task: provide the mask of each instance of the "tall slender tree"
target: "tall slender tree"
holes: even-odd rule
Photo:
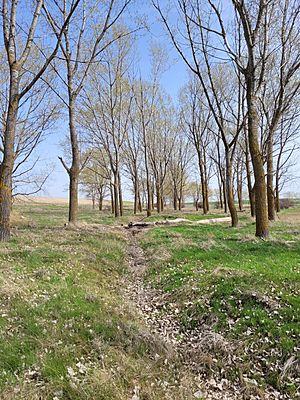
[[[36,71],[30,70],[30,57],[33,53],[39,33],[38,26],[42,12],[45,8],[46,4],[45,0],[37,0],[33,7],[27,9],[27,4],[14,0],[2,0],[2,25],[4,46],[6,51],[9,74],[9,91],[6,116],[3,137],[3,158],[0,167],[0,241],[8,241],[10,237],[10,219],[12,199],[12,176],[14,167],[15,155],[14,149],[15,147],[16,131],[18,114],[21,100],[25,98],[38,81],[39,81],[58,52],[62,37],[74,13],[81,0],[74,1],[62,24],[57,26],[57,31],[56,40],[54,40],[52,50],[47,54],[42,50],[45,56],[44,60]],[[30,20],[29,25],[29,29],[26,31],[18,29],[21,7],[28,10],[26,14]],[[56,1],[50,2],[52,10],[58,6]],[[22,18],[24,18],[24,12],[22,12]]]
[[[70,166],[60,157],[61,162],[68,174],[69,178],[69,223],[76,223],[78,215],[78,194],[79,176],[86,162],[86,158],[81,159],[80,148],[80,139],[78,134],[76,117],[77,109],[76,105],[78,97],[81,93],[89,73],[91,67],[99,58],[105,49],[129,32],[119,31],[117,35],[112,32],[113,28],[121,17],[132,0],[109,0],[105,6],[98,1],[94,2],[86,0],[82,0],[81,5],[77,10],[75,23],[71,26],[70,22],[66,23],[66,17],[68,14],[68,10],[72,5],[72,1],[68,0],[63,0],[59,15],[56,20],[47,12],[48,19],[56,36],[58,35],[58,30],[57,19],[62,20],[67,26],[60,44],[62,59],[65,64],[65,76],[54,67],[63,83],[67,93],[66,99],[57,92],[68,110],[69,134],[70,145],[72,157]]]

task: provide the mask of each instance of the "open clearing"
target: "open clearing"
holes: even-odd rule
[[[132,218],[129,213],[116,221],[110,214],[100,213],[82,204],[79,227],[72,229],[64,226],[67,214],[66,204],[29,203],[14,206],[14,228],[12,241],[1,245],[0,298],[0,399],[93,399],[97,400],[220,399],[299,399],[300,303],[300,226],[298,209],[284,211],[273,226],[270,241],[255,239],[253,222],[246,214],[242,216],[239,229],[232,229],[225,223],[206,225],[189,224],[156,226],[148,229],[123,229]],[[208,218],[191,211],[175,214],[169,211],[161,216],[134,218],[152,221],[180,217],[195,221]],[[225,216],[210,214],[209,218]]]

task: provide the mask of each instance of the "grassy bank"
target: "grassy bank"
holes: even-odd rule
[[[73,399],[118,400],[131,399],[135,390],[139,391],[142,399],[172,399],[176,390],[179,399],[190,398],[190,388],[179,388],[173,359],[165,345],[149,333],[136,314],[122,299],[122,280],[126,273],[126,242],[119,230],[86,224],[78,229],[64,228],[67,207],[51,205],[21,205],[15,208],[14,220],[16,225],[12,241],[0,247],[0,399],[15,399]],[[82,220],[98,222],[97,214],[85,209]]]
[[[300,327],[300,223],[289,224],[278,222],[274,224],[270,240],[262,241],[254,237],[253,222],[244,217],[238,230],[223,225],[160,227],[147,232],[141,240],[142,245],[150,261],[147,282],[169,294],[168,300],[177,308],[177,320],[181,323],[182,335],[208,329],[217,334],[220,341],[212,349],[209,343],[203,345],[198,358],[198,367],[203,376],[218,376],[245,384],[252,393],[260,392],[260,388],[270,385],[293,398],[299,397]],[[286,216],[293,214],[291,210],[286,212]]]

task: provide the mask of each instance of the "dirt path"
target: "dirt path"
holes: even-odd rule
[[[192,331],[182,332],[179,325],[177,315],[179,311],[175,304],[171,302],[168,293],[146,286],[144,282],[144,275],[147,270],[148,261],[140,245],[138,236],[143,234],[142,229],[134,228],[130,230],[123,230],[128,243],[128,261],[130,274],[124,283],[124,293],[129,302],[137,309],[150,332],[158,336],[168,344],[181,360],[182,368],[193,375],[193,379],[199,389],[194,393],[193,398],[212,400],[251,400],[260,399],[271,400],[286,399],[286,397],[281,397],[279,393],[274,391],[261,393],[248,387],[245,381],[243,386],[239,382],[234,383],[215,374],[209,366],[210,360],[216,361],[215,359],[221,357],[224,367],[230,365],[235,354],[235,349],[232,343],[227,342],[223,336],[213,331],[211,327],[204,325]],[[207,364],[203,369],[203,363]]]
[[[126,281],[125,290],[128,297],[137,307],[141,313],[147,325],[151,330],[153,332],[162,336],[166,342],[175,346],[179,343],[177,339],[180,334],[179,329],[179,325],[175,322],[173,317],[177,310],[172,310],[172,304],[168,302],[168,295],[159,290],[148,287],[144,285],[144,275],[147,269],[147,264],[144,253],[138,242],[135,231],[126,232],[129,244],[128,249],[130,279]],[[169,318],[162,317],[161,308],[168,312]]]
[[[144,275],[147,269],[147,261],[144,253],[139,244],[139,240],[136,236],[144,234],[139,230],[135,229],[124,233],[128,242],[129,277],[124,284],[124,291],[125,295],[130,302],[137,309],[148,328],[153,334],[158,335],[174,350],[182,363],[182,368],[189,371],[193,376],[195,382],[199,389],[195,391],[193,398],[197,399],[231,400],[240,399],[259,399],[256,396],[244,397],[238,389],[230,384],[230,382],[224,379],[219,382],[211,377],[204,378],[197,369],[197,353],[204,344],[204,337],[206,341],[205,346],[216,346],[223,338],[219,337],[208,330],[202,331],[195,330],[186,335],[182,333],[176,317],[178,310],[175,304],[169,301],[169,295],[157,289],[154,289],[144,284]]]

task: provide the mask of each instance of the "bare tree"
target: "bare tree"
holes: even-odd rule
[[[274,176],[274,144],[275,134],[282,116],[287,113],[293,103],[293,99],[298,95],[300,87],[298,72],[300,67],[300,27],[299,23],[300,9],[299,1],[289,0],[283,0],[278,2],[278,9],[277,18],[272,22],[272,26],[269,29],[272,36],[272,43],[269,44],[272,50],[269,55],[265,68],[265,73],[266,77],[262,85],[261,93],[259,97],[265,122],[264,130],[264,134],[266,141],[267,184],[268,216],[269,220],[275,220],[276,216],[275,209],[275,196],[273,180]],[[273,78],[278,75],[277,79]]]
[[[176,140],[174,144],[172,154],[171,152],[170,168],[169,168],[171,177],[172,189],[173,204],[174,210],[182,210],[183,205],[184,201],[184,195],[186,191],[187,187],[188,179],[188,169],[190,166],[193,157],[193,153],[191,147],[190,142],[184,132],[179,131],[176,136]]]
[[[160,213],[164,207],[164,185],[167,177],[168,169],[174,148],[175,138],[175,122],[174,118],[175,112],[174,108],[170,106],[171,100],[160,90],[158,98],[157,107],[152,116],[151,122],[148,131],[147,143],[152,175],[153,175],[156,195],[156,204],[157,212]]]
[[[58,27],[56,41],[55,39],[53,49],[47,56],[44,51],[45,59],[41,64],[37,71],[32,71],[29,57],[32,55],[35,44],[35,40],[38,33],[37,30],[42,10],[45,5],[45,0],[37,0],[32,8],[28,9],[26,15],[31,19],[28,31],[24,32],[24,29],[19,29],[18,14],[22,6],[22,3],[17,0],[2,0],[2,21],[3,39],[7,57],[7,61],[9,68],[9,89],[7,111],[3,136],[3,157],[0,169],[0,241],[8,241],[10,237],[10,219],[12,196],[12,176],[14,167],[15,155],[14,151],[17,125],[18,114],[20,103],[40,79],[45,72],[47,68],[58,52],[60,42],[67,26],[72,16],[81,1],[75,0],[62,25]],[[51,8],[56,8],[56,3],[54,0],[51,4]],[[28,6],[23,4],[23,9]],[[21,17],[24,18],[24,12]]]
[[[261,0],[256,3],[252,1],[246,2],[238,0],[232,0],[234,6],[237,14],[238,23],[242,26],[243,37],[246,45],[246,60],[241,64],[235,53],[234,57],[235,61],[244,76],[246,85],[247,110],[248,120],[248,140],[255,179],[255,197],[256,219],[256,235],[262,238],[269,236],[268,213],[266,199],[267,193],[264,168],[263,156],[259,141],[259,134],[258,93],[265,77],[265,73],[266,63],[269,56],[268,42],[269,38],[269,31],[271,24],[271,17],[274,12],[275,2]],[[222,28],[224,25],[222,19],[218,12],[219,23]],[[227,39],[224,32],[224,40]]]
[[[211,134],[208,127],[210,123],[211,114],[203,96],[203,92],[197,81],[192,78],[190,82],[183,92],[182,95],[182,105],[181,118],[183,123],[186,127],[188,136],[196,151],[200,176],[202,199],[203,214],[207,214],[209,210],[208,191],[208,179],[207,168],[208,146],[211,138]]]
[[[82,123],[88,132],[89,137],[88,141],[98,148],[102,148],[106,152],[110,165],[112,176],[112,181],[114,209],[115,216],[117,217],[123,214],[123,205],[121,184],[122,151],[127,136],[130,124],[130,111],[133,98],[133,94],[127,76],[129,66],[128,61],[128,56],[130,52],[130,43],[124,38],[115,42],[114,46],[111,46],[105,50],[105,56],[107,61],[98,66],[93,69],[93,75],[89,81],[89,86],[85,91],[84,107],[83,114],[87,118]]]
[[[137,128],[140,133],[143,151],[143,160],[145,172],[145,182],[147,202],[147,216],[150,216],[154,205],[154,189],[153,181],[151,177],[151,170],[149,148],[149,141],[151,133],[151,125],[155,112],[158,107],[160,89],[159,82],[159,78],[164,70],[166,62],[164,49],[154,45],[151,50],[151,73],[150,82],[143,81],[141,75],[137,82],[133,85],[134,100],[136,107],[136,117],[138,122],[138,126]]]
[[[105,160],[103,159],[103,155],[100,150],[94,149],[88,149],[88,161],[85,166],[82,172],[80,179],[80,184],[83,191],[92,201],[93,209],[95,209],[96,201],[98,202],[98,207],[99,211],[103,211],[103,202],[107,194],[109,188],[110,178],[109,169],[107,165],[107,159],[105,163]]]
[[[82,0],[81,7],[77,8],[76,18],[71,25],[67,22],[67,28],[64,32],[63,39],[60,43],[62,58],[65,64],[65,77],[63,77],[62,71],[53,67],[57,73],[67,91],[67,100],[57,92],[68,110],[69,132],[72,158],[70,166],[60,157],[62,163],[69,176],[69,223],[76,223],[78,212],[78,191],[79,177],[87,158],[81,159],[80,152],[80,142],[76,125],[76,104],[78,96],[81,94],[85,81],[94,62],[98,60],[100,56],[106,48],[125,35],[130,34],[124,31],[112,32],[114,27],[132,0],[110,0],[104,8],[101,3],[102,14],[99,13],[100,6],[99,1],[93,2]],[[58,25],[57,20],[62,20],[65,25],[68,13],[67,9],[73,6],[71,1],[63,0],[61,7],[59,8],[60,14],[55,20],[47,10],[48,19],[55,34],[58,35]],[[93,16],[96,15],[95,26],[92,26]],[[96,32],[94,36],[92,32],[94,28]],[[99,20],[104,22],[99,24]]]
[[[139,124],[137,121],[137,111],[135,106],[135,102],[133,102],[131,107],[130,116],[130,123],[128,133],[124,145],[124,163],[125,169],[128,175],[130,180],[132,181],[134,198],[134,215],[138,212],[142,212],[141,186],[142,180],[142,157],[143,159],[142,150],[142,139],[139,131],[138,130]]]
[[[242,91],[239,85],[236,100],[232,95],[227,99],[225,104],[220,96],[223,90],[218,82],[222,66],[215,68],[215,60],[219,59],[223,61],[230,62],[230,56],[221,54],[220,43],[215,44],[212,35],[226,35],[225,29],[220,33],[208,27],[215,22],[211,20],[211,15],[215,12],[217,21],[223,25],[220,13],[211,0],[209,1],[206,9],[202,7],[202,2],[199,0],[187,1],[189,0],[178,0],[180,22],[179,31],[174,31],[171,25],[157,0],[152,0],[152,3],[158,12],[175,47],[183,60],[191,71],[197,76],[205,97],[207,104],[210,109],[216,128],[220,135],[225,149],[226,165],[226,185],[227,199],[232,221],[232,226],[237,226],[238,222],[238,218],[233,198],[232,181],[232,162],[234,151],[238,137],[244,123],[244,118],[241,112],[241,103],[243,95]],[[230,113],[234,121],[234,129],[232,129],[233,122],[228,125],[226,116]],[[238,34],[236,42],[240,43]],[[239,76],[239,70],[235,73]],[[184,44],[181,38],[185,39]]]

